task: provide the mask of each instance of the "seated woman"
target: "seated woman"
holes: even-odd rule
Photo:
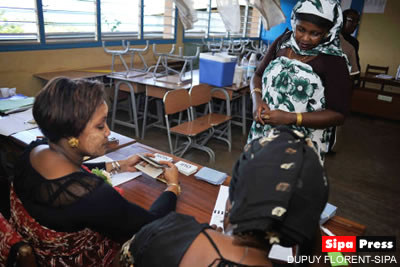
[[[34,249],[39,265],[54,266],[109,266],[120,247],[119,242],[125,242],[143,226],[175,210],[179,186],[177,167],[167,162],[161,162],[169,166],[165,171],[165,178],[169,185],[148,211],[126,200],[102,178],[95,175],[82,165],[85,156],[95,157],[104,155],[110,131],[106,123],[108,108],[105,102],[104,84],[96,81],[82,80],[71,80],[67,78],[55,78],[46,85],[36,97],[33,108],[33,115],[39,127],[47,139],[34,142],[30,145],[20,159],[11,191],[11,221],[13,226]],[[96,165],[111,173],[121,171],[136,171],[135,164],[139,162],[139,156],[132,156],[124,160]]]
[[[339,35],[342,23],[342,15],[339,1],[325,0],[316,1],[308,0],[297,1],[292,11],[291,20],[292,31],[283,34],[274,41],[260,65],[253,76],[250,85],[252,94],[254,121],[249,132],[248,141],[264,136],[270,128],[280,125],[288,125],[310,137],[320,156],[322,162],[330,144],[336,140],[330,138],[334,131],[333,126],[342,125],[350,107],[351,93],[351,82],[346,57],[343,53],[340,46]]]
[[[173,212],[168,215],[145,226],[129,241],[124,244],[121,254],[120,265],[140,267],[145,266],[245,266],[278,266],[267,257],[271,244],[276,243],[286,246],[300,245],[302,252],[315,240],[321,245],[320,232],[319,239],[314,238],[319,231],[319,219],[328,197],[328,183],[316,152],[309,139],[303,139],[301,132],[296,133],[285,126],[270,130],[269,136],[254,140],[248,144],[233,169],[233,174],[229,189],[229,198],[227,202],[225,230],[233,235],[224,234],[211,228],[206,224],[199,224],[193,217]]]

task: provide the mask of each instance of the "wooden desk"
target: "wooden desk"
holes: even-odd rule
[[[188,176],[179,173],[182,192],[177,203],[177,212],[188,214],[193,216],[200,222],[209,223],[211,216],[219,190],[219,187],[196,179],[194,175]],[[166,186],[165,184],[153,178],[146,176],[141,176],[118,186],[124,190],[123,196],[128,200],[148,209],[158,196],[165,190]],[[150,147],[140,143],[135,143],[124,148],[108,154],[106,155],[114,160],[124,159],[128,155],[147,152],[154,153],[161,153],[173,157],[175,163],[176,162],[182,159]],[[185,161],[195,165],[201,168],[202,166],[185,160]]]
[[[394,120],[400,120],[400,93],[389,92],[384,90],[377,89],[363,88],[355,88],[353,92],[352,99],[351,109],[352,111]],[[380,84],[384,83],[386,85],[398,87],[400,92],[400,80],[378,78],[374,76],[366,76],[361,74],[361,80],[375,83]]]
[[[33,76],[41,79],[47,82],[48,81],[56,77],[67,77],[71,79],[76,79],[87,78],[85,79],[99,78],[103,77],[109,73],[95,72],[93,72],[77,70],[67,70],[67,71],[47,72],[43,73],[39,73],[33,74]]]

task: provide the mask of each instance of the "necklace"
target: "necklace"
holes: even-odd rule
[[[293,54],[293,50],[291,49],[289,49],[289,58],[298,60],[302,62],[304,62],[310,57],[307,55],[301,56],[300,58],[296,58],[300,55],[296,54],[294,55],[296,55],[294,58]]]

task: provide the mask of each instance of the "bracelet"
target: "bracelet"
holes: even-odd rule
[[[172,186],[173,186],[177,187],[178,195],[177,193],[178,197],[181,193],[181,188],[179,184],[173,183],[167,183],[167,187]]]
[[[256,92],[260,93],[262,96],[262,92],[260,88],[253,88],[255,89],[251,90],[251,94],[252,94]]]
[[[296,113],[297,117],[296,120],[296,124],[297,126],[301,126],[303,118],[302,113]]]
[[[117,162],[119,161],[113,161],[112,163],[111,161],[112,168],[110,172],[113,174],[117,174],[121,169],[121,167],[119,163]]]

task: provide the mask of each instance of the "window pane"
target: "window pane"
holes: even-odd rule
[[[9,41],[38,41],[38,32],[36,10],[36,0],[0,0],[0,41],[4,42]]]
[[[216,0],[212,0],[211,3],[212,11],[211,9],[210,28],[209,37],[213,38],[214,37],[225,37],[227,36],[227,32],[225,28],[225,26],[219,13],[218,12],[217,7]]]
[[[102,39],[135,39],[139,37],[140,13],[140,0],[101,0],[101,29]]]
[[[248,16],[247,26],[246,31],[246,37],[254,37],[258,38],[260,35],[260,31],[261,23],[260,14],[257,9],[253,8],[254,7],[249,7]]]
[[[45,34],[46,40],[52,40],[56,41],[61,39],[66,40],[94,40],[96,37],[96,0],[65,0],[61,1],[47,0],[42,0]]]
[[[197,15],[198,21],[193,24],[193,28],[189,30],[185,30],[185,38],[206,38],[207,36],[208,27],[209,11],[209,0],[194,0],[193,2],[193,6],[196,11]]]
[[[175,6],[172,0],[143,0],[144,4],[143,30],[143,35],[145,39],[151,38],[174,39],[175,37]]]

